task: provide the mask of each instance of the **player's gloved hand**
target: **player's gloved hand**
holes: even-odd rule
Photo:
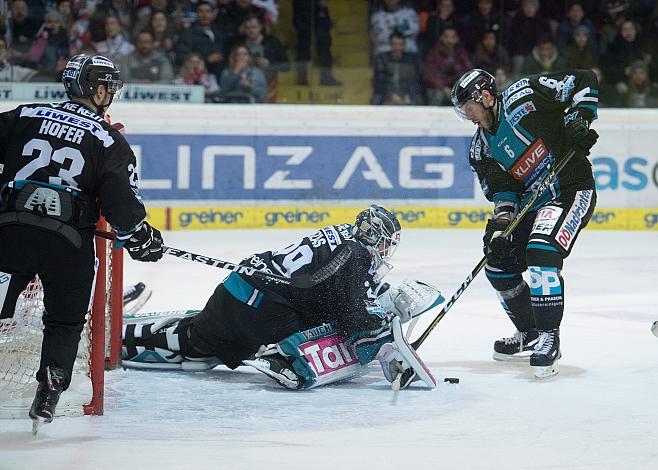
[[[144,220],[141,228],[131,236],[131,237],[124,245],[132,259],[145,262],[155,262],[162,258],[163,254],[163,240],[160,231],[152,227]]]
[[[489,266],[505,270],[513,270],[516,264],[516,256],[512,235],[503,239],[503,233],[510,223],[508,219],[504,218],[488,219],[488,221],[483,239],[484,243],[484,253],[487,258],[487,262]]]
[[[595,130],[589,129],[589,122],[577,111],[573,113],[576,115],[565,124],[565,137],[567,141],[568,148],[573,149],[578,153],[584,155],[589,155],[591,149],[598,139],[599,135]]]

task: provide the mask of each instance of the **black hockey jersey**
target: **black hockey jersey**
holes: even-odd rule
[[[86,215],[83,225],[94,226],[100,210],[111,225],[120,232],[130,232],[144,219],[146,214],[137,186],[136,159],[125,138],[100,116],[81,103],[69,101],[55,104],[25,104],[9,112],[0,113],[0,187],[5,188],[11,181],[35,181],[43,184],[72,189],[78,194],[91,216]]]
[[[314,273],[326,266],[335,256],[348,247],[351,253],[349,259],[325,280],[310,288],[300,288],[285,286],[253,277],[243,278],[251,285],[296,310],[312,326],[328,322],[336,322],[347,335],[379,323],[379,318],[367,312],[366,305],[376,284],[374,279],[375,267],[372,257],[366,246],[352,237],[352,225],[344,224],[326,227],[294,244],[277,251],[268,251],[247,257],[241,264],[252,266],[259,270],[292,278],[303,274]]]
[[[479,128],[471,143],[469,161],[472,168],[477,174],[485,195],[491,201],[513,201],[522,205],[546,172],[549,165],[569,151],[565,146],[564,127],[569,115],[577,110],[590,121],[597,119],[598,97],[598,83],[595,75],[592,71],[577,70],[524,77],[512,84],[499,95],[498,126],[493,133]],[[568,187],[575,189],[594,189],[591,165],[585,155],[575,155],[558,177],[551,189],[536,205],[540,205],[550,198],[558,196],[560,191]]]

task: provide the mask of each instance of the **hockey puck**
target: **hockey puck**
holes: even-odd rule
[[[444,378],[444,382],[447,382],[453,384],[457,384],[461,381],[460,380],[459,378],[450,377],[446,377],[448,378]]]

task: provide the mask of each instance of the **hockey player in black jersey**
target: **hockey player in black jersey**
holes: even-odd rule
[[[142,261],[156,261],[162,257],[162,239],[159,232],[144,220],[146,214],[137,186],[136,159],[124,137],[103,119],[105,112],[122,86],[118,69],[106,57],[79,55],[70,60],[63,72],[63,83],[70,101],[56,104],[25,104],[0,115],[0,270],[12,275],[14,288],[9,298],[0,299],[4,315],[10,315],[17,296],[33,276],[39,274],[44,290],[44,331],[40,367],[36,375],[38,387],[29,415],[36,421],[51,422],[61,393],[68,388],[79,341],[90,299],[95,274],[94,229],[101,212],[117,233],[117,243],[127,249],[132,258]]]
[[[233,369],[243,364],[251,365],[289,388],[297,389],[315,387],[354,375],[363,364],[379,358],[390,381],[394,381],[399,373],[408,369],[429,385],[434,384],[431,376],[401,335],[400,324],[440,303],[443,299],[438,291],[422,282],[406,281],[396,288],[380,281],[382,274],[392,267],[388,263],[400,240],[400,225],[394,214],[379,206],[374,205],[358,214],[355,224],[332,225],[280,250],[254,254],[241,262],[259,270],[291,278],[311,273],[319,280],[313,287],[301,288],[232,273],[216,289],[202,311],[182,319],[176,316],[143,322],[129,322],[124,326],[123,363],[125,367],[194,369],[211,367],[220,362]]]
[[[465,74],[455,84],[452,91],[452,101],[459,116],[479,126],[471,143],[469,163],[478,177],[485,195],[494,205],[494,218],[488,221],[484,238],[484,250],[487,257],[486,275],[497,293],[501,303],[517,330],[513,336],[494,343],[494,360],[528,359],[538,378],[557,374],[557,361],[561,356],[559,333],[564,307],[564,281],[561,273],[564,259],[570,254],[579,232],[588,224],[597,200],[590,161],[586,158],[599,136],[589,125],[597,118],[598,92],[596,75],[591,71],[577,70],[523,77],[498,94],[493,76],[477,68]],[[575,152],[563,170],[508,239],[500,236],[534,190],[551,165],[571,152]],[[521,275],[528,269],[532,285],[527,285]]]

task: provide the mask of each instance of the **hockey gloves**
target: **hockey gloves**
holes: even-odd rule
[[[599,136],[595,130],[589,128],[588,121],[576,111],[569,115],[565,124],[565,137],[569,148],[574,150],[577,153],[586,156],[590,154],[590,150],[597,141]]]
[[[131,236],[129,240],[125,242],[124,246],[127,250],[132,259],[145,262],[154,262],[159,260],[163,255],[163,240],[160,231],[152,227],[144,220],[140,229]]]
[[[503,233],[510,223],[507,219],[489,219],[487,223],[485,234],[483,239],[484,243],[484,252],[489,266],[506,271],[516,271],[518,263],[516,249],[513,242],[512,235],[506,238],[501,237]]]

